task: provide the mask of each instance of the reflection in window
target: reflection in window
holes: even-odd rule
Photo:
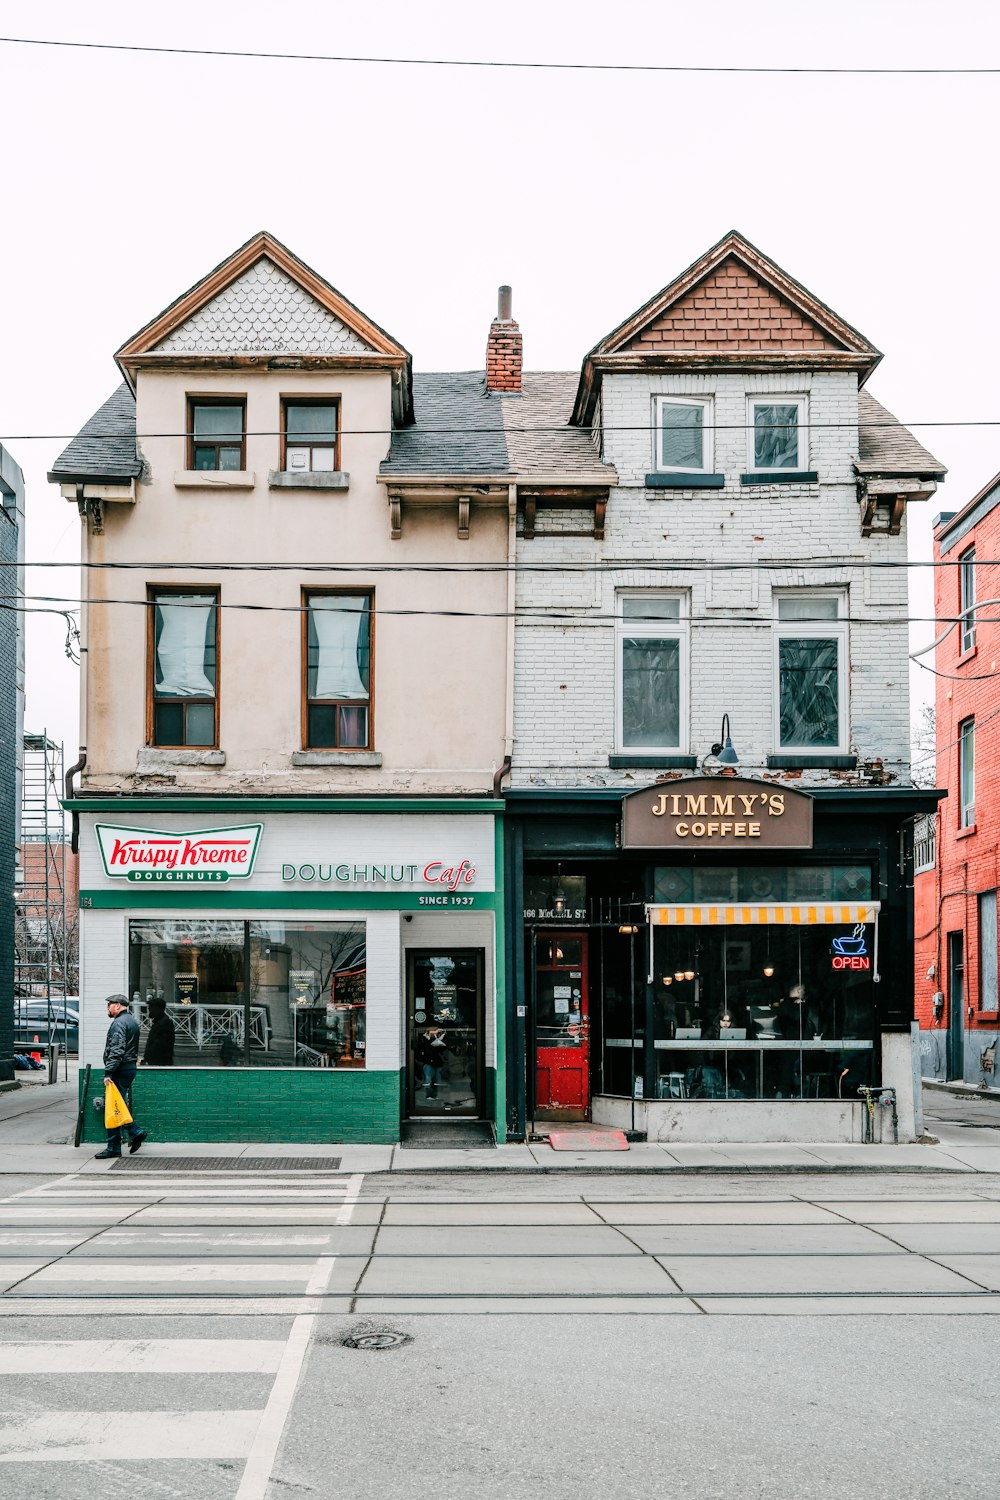
[[[366,940],[363,922],[214,921],[196,917],[134,920],[129,923],[129,992],[133,1012],[145,1029],[161,1001],[175,1032],[174,1066],[329,1067],[365,1067]]]
[[[683,617],[685,601],[679,596],[649,594],[621,595],[617,628],[619,691],[619,747],[624,750],[679,750],[685,737],[683,702],[686,689],[687,620]]]
[[[802,461],[803,443],[802,423],[804,419],[804,400],[778,401],[751,401],[752,419],[752,469],[798,470],[806,467]]]
[[[776,666],[778,709],[778,745],[783,749],[841,748],[846,740],[846,623],[838,623],[842,601],[839,595],[781,595],[776,597]]]

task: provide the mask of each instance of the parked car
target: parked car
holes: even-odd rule
[[[51,1040],[71,1054],[79,1051],[79,996],[52,996],[51,1005],[43,998],[15,997],[14,1032],[14,1048],[18,1051],[44,1050],[50,1040],[49,1017],[51,1013]]]

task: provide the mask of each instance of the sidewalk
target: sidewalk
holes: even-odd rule
[[[633,1143],[628,1152],[554,1151],[547,1143],[514,1144],[493,1148],[436,1150],[395,1145],[277,1145],[273,1143],[147,1143],[142,1149],[142,1160],[185,1157],[231,1159],[243,1155],[271,1157],[279,1170],[282,1160],[339,1157],[339,1172],[385,1173],[512,1172],[543,1175],[576,1171],[609,1175],[633,1172],[664,1174],[798,1174],[943,1172],[957,1174],[1000,1174],[1000,1107],[996,1108],[997,1128],[929,1122],[937,1143],[901,1145],[758,1143],[713,1145],[670,1143]],[[0,1096],[0,1176],[106,1173],[112,1164],[95,1160],[93,1142],[76,1149],[65,1141],[70,1140],[76,1117],[76,1084],[32,1084]]]

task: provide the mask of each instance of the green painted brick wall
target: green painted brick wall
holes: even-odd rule
[[[238,1069],[141,1069],[133,1087],[133,1111],[138,1123],[148,1130],[150,1142],[258,1142],[314,1144],[337,1143],[395,1143],[400,1137],[400,1080],[397,1071]],[[103,1072],[97,1068],[91,1075],[83,1138],[90,1143],[106,1140],[103,1119],[93,1107],[93,1099],[103,1099]],[[79,1089],[82,1095],[84,1074],[81,1069]]]

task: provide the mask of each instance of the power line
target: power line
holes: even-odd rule
[[[481,426],[477,425],[441,426],[419,423],[406,427],[340,428],[339,436],[391,437],[409,433],[422,437],[465,435],[505,437],[523,435],[580,433],[589,436],[605,433],[658,432],[657,423],[614,424],[602,423],[571,425],[568,420],[561,423]],[[949,419],[906,421],[860,418],[854,421],[804,421],[800,427],[810,431],[856,429],[865,431],[923,428],[1000,428],[1000,419]],[[84,435],[89,439],[124,441],[134,438],[136,442],[171,438],[191,439],[194,435],[190,429],[135,433],[116,430],[101,431],[89,428],[84,432],[38,433],[9,433],[3,435],[3,443],[34,441],[72,441]],[[772,423],[704,423],[698,431],[781,431],[800,424],[776,421]],[[283,429],[243,429],[243,437],[282,437]]]
[[[699,64],[677,63],[628,63],[548,61],[396,57],[161,46],[16,37],[0,37],[0,43],[38,47],[47,47],[136,54],[358,65],[575,72],[626,73],[824,76],[992,76],[1000,73],[999,67],[861,67]]]
[[[367,561],[333,562],[255,562],[81,561],[49,559],[24,563],[25,568],[79,568],[85,571],[124,571],[364,573],[391,574],[471,574],[542,573],[549,575],[564,573],[585,577],[603,573],[670,572],[682,573],[802,570],[817,571],[885,571],[1000,566],[1000,559],[977,558],[973,560],[951,559],[862,559],[849,556],[841,559],[797,557],[718,561],[711,559],[600,559],[578,562],[562,560],[547,562],[515,561],[477,562],[429,561],[397,564]],[[562,541],[566,533],[536,534],[538,541],[550,536]]]

